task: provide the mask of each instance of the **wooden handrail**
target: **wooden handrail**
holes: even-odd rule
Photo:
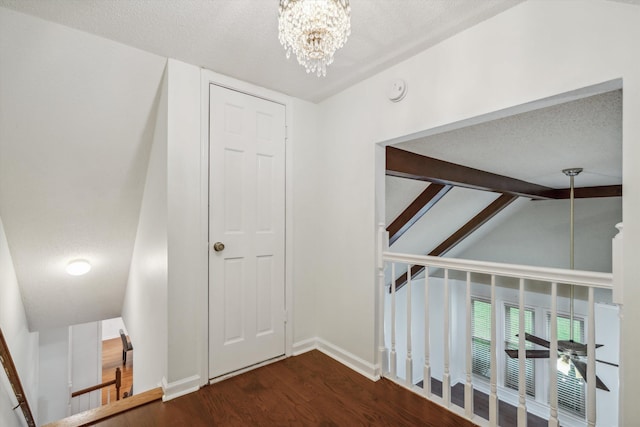
[[[0,327],[0,360],[8,377],[18,403],[21,408],[28,426],[31,427],[35,427],[36,425],[19,378],[18,373],[1,329]]]
[[[161,399],[163,395],[163,388],[158,388],[137,394],[129,398],[116,402],[73,415],[64,419],[47,424],[43,427],[78,427],[96,424],[98,422],[118,414]]]
[[[106,382],[73,392],[72,392],[71,396],[72,398],[97,390],[113,385],[117,386],[116,387],[116,400],[120,400],[121,376],[121,370],[117,366],[115,374],[115,379]]]

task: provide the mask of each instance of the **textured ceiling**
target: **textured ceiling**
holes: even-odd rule
[[[568,179],[560,170],[572,167],[581,167],[585,170],[576,179],[576,186],[614,185],[622,183],[622,94],[620,90],[594,96],[447,132],[400,144],[398,148],[455,163],[555,188],[568,188]]]
[[[318,102],[377,72],[511,7],[522,1],[518,0],[351,0],[352,14],[352,34],[347,44],[336,55],[335,62],[329,68],[325,79],[307,74],[294,58],[287,60],[277,35],[278,0],[147,0],[125,1],[90,0],[0,0],[0,5],[101,36],[163,56],[173,58],[300,98]]]

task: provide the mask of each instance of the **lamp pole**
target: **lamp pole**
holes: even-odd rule
[[[570,178],[570,269],[574,270],[574,197],[574,178],[583,171],[583,168],[568,168],[561,171]],[[570,287],[570,342],[574,341],[574,287],[573,283]]]

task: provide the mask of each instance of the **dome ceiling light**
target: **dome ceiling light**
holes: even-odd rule
[[[91,270],[91,265],[88,261],[81,259],[70,261],[66,267],[66,272],[70,275],[75,276],[79,276],[83,275],[87,273]]]

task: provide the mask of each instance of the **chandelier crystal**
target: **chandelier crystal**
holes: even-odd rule
[[[349,0],[279,0],[279,41],[285,47],[287,59],[293,52],[296,56],[299,64],[305,67],[307,73],[313,72],[320,76],[326,76],[326,67],[332,63],[335,51],[343,46],[351,32],[350,23],[350,9]]]

